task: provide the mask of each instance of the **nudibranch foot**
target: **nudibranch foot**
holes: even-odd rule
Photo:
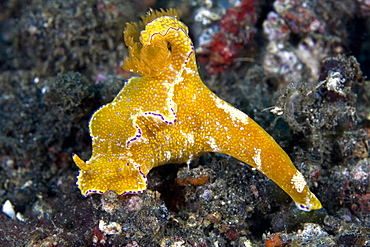
[[[113,101],[97,110],[90,120],[89,128],[92,139],[92,157],[84,163],[77,155],[73,155],[73,160],[80,169],[77,179],[77,185],[83,195],[87,196],[92,193],[103,193],[108,190],[114,190],[117,194],[140,193],[147,188],[147,174],[154,167],[170,163],[188,163],[193,158],[207,152],[221,152],[232,156],[254,167],[271,179],[293,199],[299,209],[307,211],[322,208],[321,203],[310,191],[302,174],[297,170],[288,156],[266,131],[245,114],[219,98],[205,86],[199,76],[192,42],[189,37],[186,25],[179,21],[178,11],[172,10],[150,11],[140,24],[128,24],[124,32],[124,39],[129,49],[129,54],[124,63],[124,69],[138,74],[142,77],[132,77]]]

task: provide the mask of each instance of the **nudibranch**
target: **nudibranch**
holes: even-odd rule
[[[124,32],[124,40],[129,49],[129,55],[125,60],[123,69],[141,75],[140,77],[132,77],[111,103],[103,106],[94,113],[88,125],[92,139],[92,156],[86,163],[73,153],[73,160],[80,169],[76,184],[84,196],[94,193],[103,193],[108,190],[113,190],[119,195],[130,193],[142,193],[147,187],[147,174],[154,167],[170,163],[188,163],[195,157],[207,152],[221,152],[232,156],[250,165],[270,178],[290,196],[301,210],[321,209],[321,203],[309,189],[304,177],[295,167],[288,156],[272,137],[247,115],[235,108],[218,97],[205,86],[198,73],[193,44],[188,34],[188,27],[178,20],[177,10],[150,11],[139,24],[133,23],[128,24]]]

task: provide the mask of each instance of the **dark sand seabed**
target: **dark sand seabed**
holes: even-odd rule
[[[370,63],[370,0],[321,1],[296,0],[292,1],[240,1],[240,5],[226,1],[128,1],[123,0],[67,1],[33,1],[5,0],[0,2],[0,201],[2,208],[0,215],[0,246],[361,246],[370,246],[370,160],[369,156],[370,134]],[[264,175],[235,159],[219,153],[206,154],[192,161],[189,170],[185,164],[170,164],[153,169],[148,176],[148,190],[142,194],[119,197],[113,192],[83,198],[75,183],[78,169],[71,159],[71,154],[76,153],[86,161],[91,155],[91,141],[88,131],[88,121],[94,111],[114,98],[131,75],[120,67],[127,52],[122,32],[127,22],[137,22],[150,7],[155,9],[175,7],[180,13],[182,21],[189,27],[199,61],[199,70],[204,83],[219,96],[246,113],[270,133],[289,155],[296,166],[304,175],[313,193],[321,200],[324,209],[305,213],[297,209],[289,196]]]

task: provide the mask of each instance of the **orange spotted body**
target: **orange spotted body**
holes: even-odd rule
[[[207,152],[221,152],[232,156],[254,167],[270,178],[292,197],[301,210],[321,209],[321,203],[310,191],[302,174],[296,169],[287,155],[277,143],[257,124],[245,114],[219,98],[204,85],[198,74],[193,46],[186,26],[177,19],[178,13],[172,9],[167,11],[153,11],[144,18],[141,26],[144,30],[139,33],[137,24],[129,24],[125,31],[125,41],[129,48],[129,56],[125,61],[124,69],[142,75],[131,78],[114,100],[94,113],[90,122],[90,132],[93,142],[93,156],[85,163],[76,154],[72,158],[81,170],[78,176],[77,184],[83,195],[94,193],[103,193],[108,190],[114,190],[117,194],[142,193],[147,187],[147,174],[154,167],[169,163],[178,163],[189,162],[195,157]]]

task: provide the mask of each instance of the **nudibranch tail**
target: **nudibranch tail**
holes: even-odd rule
[[[261,127],[246,115],[219,98],[204,85],[198,74],[193,44],[189,37],[186,25],[178,20],[178,13],[174,10],[165,10],[157,11],[151,10],[140,24],[128,24],[124,32],[125,42],[129,48],[129,54],[124,63],[123,69],[142,75],[139,77],[132,77],[113,101],[97,110],[90,120],[89,128],[92,139],[92,157],[84,163],[77,155],[73,155],[73,160],[80,169],[77,184],[82,194],[86,196],[92,193],[103,193],[108,190],[113,190],[119,195],[129,193],[142,193],[147,187],[147,174],[154,167],[169,163],[184,163],[206,152],[219,152],[228,154],[254,167],[278,184],[295,202],[299,209],[308,211],[322,207],[318,199],[311,193],[303,176],[294,166],[286,153]]]
[[[285,152],[273,139],[269,134],[254,121],[245,114],[224,101],[209,91],[209,96],[207,100],[213,102],[207,104],[207,109],[203,111],[209,116],[202,120],[207,123],[207,129],[199,131],[204,141],[209,147],[207,151],[226,153],[252,166],[272,180],[290,196],[297,205],[299,209],[307,211],[322,208],[321,203],[309,189],[307,183],[302,175],[293,164],[289,157]],[[208,119],[212,119],[215,123],[211,125]]]

